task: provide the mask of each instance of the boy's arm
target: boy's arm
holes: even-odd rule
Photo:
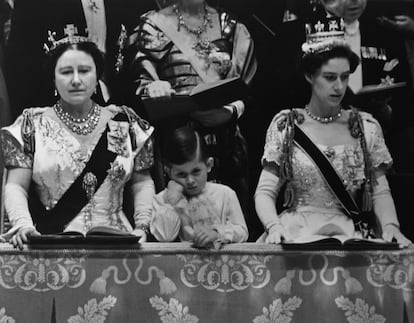
[[[235,192],[229,188],[225,193],[226,193],[224,205],[224,210],[222,216],[222,223],[213,225],[213,228],[218,232],[219,238],[222,242],[233,243],[238,243],[247,241],[248,235],[248,230],[239,201]]]
[[[170,242],[175,240],[179,233],[181,225],[181,221],[179,216],[172,205],[164,201],[165,191],[164,191],[154,197],[153,202],[153,215],[150,224],[150,230],[157,240],[161,242]]]

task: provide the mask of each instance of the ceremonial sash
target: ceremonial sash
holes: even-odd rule
[[[109,130],[108,124],[83,170],[73,183],[62,196],[53,209],[47,210],[40,201],[36,193],[32,189],[31,194],[30,203],[31,213],[37,229],[40,233],[45,234],[63,232],[66,225],[75,218],[89,201],[87,194],[83,187],[84,176],[88,173],[92,173],[96,178],[95,192],[97,191],[107,175],[107,172],[110,167],[110,163],[114,161],[118,154],[108,151],[108,145],[107,134]],[[112,119],[116,121],[128,121],[127,115],[119,113]]]
[[[193,49],[194,43],[193,38],[188,35],[178,32],[177,25],[173,23],[163,15],[157,12],[148,17],[176,46],[183,54],[189,61],[194,70],[195,70],[204,83],[212,83],[220,80],[220,77],[216,70],[211,65],[207,67],[207,62],[203,58],[199,57],[198,53]]]
[[[333,193],[341,204],[349,217],[356,223],[360,222],[361,218],[361,211],[350,193],[346,189],[340,176],[329,160],[325,155],[301,129],[300,127],[295,124],[294,133],[294,140],[299,147],[311,158],[319,169],[323,177]]]

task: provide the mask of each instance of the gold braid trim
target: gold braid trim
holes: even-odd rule
[[[294,191],[292,183],[293,177],[293,167],[292,163],[293,149],[294,131],[295,119],[300,124],[304,121],[304,116],[298,113],[296,109],[291,109],[290,111],[284,114],[284,118],[278,123],[278,130],[285,132],[282,145],[282,154],[280,164],[280,168],[279,175],[282,180],[286,180],[286,187],[284,193],[284,202],[283,206],[289,208],[293,206],[294,198]]]
[[[362,211],[367,212],[372,210],[373,204],[372,198],[373,186],[377,184],[374,171],[368,150],[364,130],[363,121],[361,115],[355,107],[351,107],[351,111],[349,121],[349,128],[352,136],[360,140],[361,147],[363,152],[365,181],[362,188],[363,189],[362,202]]]

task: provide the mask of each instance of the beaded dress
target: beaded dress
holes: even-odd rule
[[[32,170],[32,182],[42,204],[49,210],[54,207],[65,192],[82,172],[107,126],[110,128],[107,133],[108,149],[117,154],[103,182],[93,195],[91,199],[64,229],[70,231],[86,232],[90,227],[99,225],[116,227],[125,231],[132,231],[132,227],[123,211],[123,193],[125,185],[131,177],[133,171],[138,171],[150,168],[153,163],[152,141],[151,139],[152,127],[141,127],[137,121],[132,122],[132,131],[136,139],[137,145],[136,150],[132,148],[130,137],[130,126],[129,122],[114,121],[113,117],[124,110],[120,107],[111,105],[101,109],[100,118],[95,130],[84,140],[80,140],[62,121],[58,116],[53,107],[26,109],[24,113],[30,113],[34,131],[34,139],[35,145],[34,154],[27,152],[26,145],[23,139],[21,130],[25,120],[22,114],[11,126],[3,128],[0,133],[2,141],[6,167],[18,167]],[[85,219],[87,213],[89,224]]]
[[[345,235],[351,237],[355,235],[353,220],[347,216],[340,203],[326,182],[312,159],[300,148],[294,142],[292,156],[292,168],[293,174],[291,182],[294,193],[294,198],[292,206],[285,210],[279,215],[281,223],[284,229],[284,237],[288,240],[294,240],[298,238],[319,234],[324,235]],[[354,143],[330,146],[315,143],[325,154],[343,181],[348,191],[355,196],[357,192],[365,181],[363,150],[359,141],[355,139]],[[360,112],[363,122],[366,141],[370,159],[374,169],[391,167],[392,158],[385,144],[381,129],[377,121],[368,113]],[[268,128],[262,163],[274,163],[279,166],[281,165],[282,151],[282,146],[286,133],[285,129],[281,129],[280,125],[285,117],[287,109],[276,115]],[[284,181],[280,180],[278,184],[278,190],[283,186]],[[326,233],[325,229],[332,230]]]

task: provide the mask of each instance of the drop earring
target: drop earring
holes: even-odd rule
[[[54,94],[55,98],[59,97],[58,96],[58,93],[56,88],[55,87]]]

